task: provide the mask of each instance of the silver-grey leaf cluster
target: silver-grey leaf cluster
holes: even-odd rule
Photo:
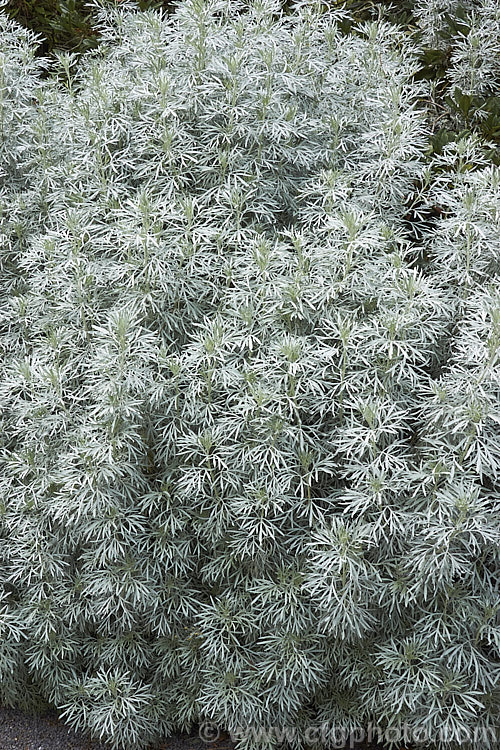
[[[429,166],[424,84],[415,83],[416,55],[403,31],[381,20],[344,35],[341,15],[308,1],[284,17],[273,1],[185,0],[170,19],[126,6],[101,12],[102,44],[77,65],[73,56],[60,53],[55,68],[33,56],[34,38],[0,14],[0,701],[9,705],[42,698],[58,706],[69,723],[129,750],[208,718],[223,727],[305,727],[322,724],[399,726],[405,723],[426,732],[436,748],[459,742],[472,727],[493,728],[498,714],[498,524],[500,456],[500,170],[488,163],[473,138],[449,145]],[[248,735],[240,747],[271,745]],[[493,747],[488,730],[475,747]]]

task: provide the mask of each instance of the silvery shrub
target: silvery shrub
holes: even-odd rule
[[[500,88],[500,4],[495,0],[416,0],[413,12],[421,32],[422,42],[428,47],[447,51],[449,56],[446,77],[451,92],[457,87],[462,93],[473,96],[497,95]]]
[[[293,727],[290,745],[301,748],[308,727],[409,726],[434,747],[492,747],[499,704],[498,566],[500,474],[500,170],[488,163],[476,139],[458,140],[429,164],[425,84],[414,82],[418,55],[404,30],[382,21],[358,25],[346,36],[343,15],[313,2],[299,4],[286,16],[274,0],[185,0],[168,19],[123,3],[100,11],[101,45],[81,59],[61,52],[54,63],[34,56],[35,38],[0,13],[0,702],[5,705],[54,704],[71,726],[92,732],[116,749],[132,750],[206,720],[240,734],[240,748],[271,748],[280,739],[258,728]]]

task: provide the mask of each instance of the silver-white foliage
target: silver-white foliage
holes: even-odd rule
[[[454,46],[450,61],[451,65],[448,73],[448,77],[452,86],[458,86],[463,93],[477,95],[498,94],[500,83],[500,4],[495,0],[483,0],[473,8],[470,15],[467,32],[459,35],[454,39]]]
[[[458,87],[462,93],[479,96],[496,95],[500,86],[500,6],[497,0],[463,0],[458,3],[454,0],[417,0],[414,12],[421,30],[422,40],[425,45],[433,49],[449,49],[450,53],[449,65],[446,76],[452,88]],[[450,37],[449,22],[458,26],[458,30]]]
[[[427,46],[434,49],[446,49],[450,41],[447,33],[447,29],[450,19],[455,19],[457,10],[471,12],[474,6],[478,4],[477,0],[443,0],[416,0],[413,6],[413,13],[421,30],[423,42]],[[484,0],[479,0],[479,4],[483,1]]]
[[[2,143],[0,348],[1,448],[0,563],[4,602],[0,611],[0,696],[8,704],[38,692],[62,709],[68,721],[126,748],[144,747],[152,739],[207,717],[225,726],[298,726],[329,721],[349,727],[375,719],[390,725],[406,721],[435,733],[445,724],[456,739],[471,724],[494,725],[499,642],[495,575],[498,566],[500,301],[498,293],[499,171],[484,164],[473,141],[451,146],[433,169],[424,164],[427,134],[419,87],[411,79],[417,61],[404,32],[381,21],[343,36],[334,15],[306,3],[283,19],[277,3],[188,0],[168,22],[154,12],[102,11],[103,45],[75,68],[72,57],[60,55],[56,75],[39,82],[30,39],[2,16],[1,67],[5,138]],[[407,227],[408,200],[421,186],[420,202],[440,206],[441,218],[415,242]]]

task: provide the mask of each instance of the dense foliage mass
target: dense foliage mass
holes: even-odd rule
[[[421,58],[422,66],[419,75],[432,80],[432,99],[434,107],[432,149],[439,152],[444,144],[468,132],[473,132],[491,142],[490,159],[500,165],[500,5],[497,0],[463,0],[458,3],[453,0],[415,0],[413,11],[419,30],[417,35],[421,44]]]
[[[379,20],[342,33],[342,16],[307,2],[282,18],[277,1],[187,0],[169,20],[125,7],[101,13],[101,45],[76,67],[72,55],[58,54],[56,70],[34,55],[31,35],[0,15],[0,355],[0,586],[0,700],[7,705],[45,699],[61,709],[68,722],[110,740],[115,748],[142,748],[167,733],[208,718],[227,728],[343,726],[410,724],[437,747],[472,735],[474,747],[490,747],[498,709],[498,554],[500,343],[500,173],[471,137],[449,144],[428,163],[429,125],[422,107],[427,85],[415,81],[417,55],[403,30]],[[247,734],[244,746],[273,744]]]

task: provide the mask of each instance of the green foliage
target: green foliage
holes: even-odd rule
[[[84,51],[95,46],[97,42],[97,35],[93,25],[92,16],[87,7],[87,0],[8,0],[5,8],[8,14],[17,21],[41,36],[40,54],[46,54],[54,49],[63,49]]]
[[[496,148],[492,153],[492,158],[496,164],[500,164],[500,96],[476,96],[463,93],[456,87],[452,94],[444,96],[444,101],[448,108],[451,116],[467,126],[467,130],[462,132],[474,132],[479,134],[488,142],[497,144]]]
[[[449,49],[440,49],[424,48],[420,57],[421,66],[415,77],[416,80],[430,80],[438,82],[444,82],[446,72],[449,66]]]
[[[92,9],[91,4],[86,0],[6,0],[5,9],[9,16],[41,36],[38,54],[48,54],[55,50],[65,50],[81,53],[93,48],[98,44],[99,34],[96,24],[96,6]],[[161,9],[166,12],[172,12],[173,2],[169,0],[137,0],[137,7],[143,10]],[[117,6],[123,0],[109,0],[109,4]]]

